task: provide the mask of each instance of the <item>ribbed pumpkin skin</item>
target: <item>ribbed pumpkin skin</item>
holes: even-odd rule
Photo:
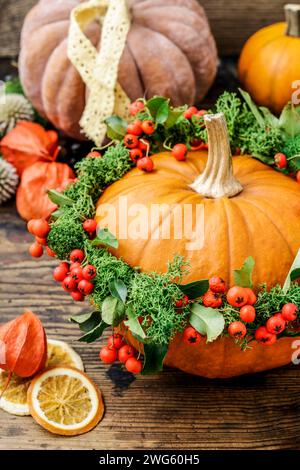
[[[291,87],[294,81],[299,80],[300,74],[300,61],[298,60],[300,44],[300,38],[287,36],[285,33],[287,27],[286,23],[279,23],[263,28],[253,35],[246,43],[243,49],[239,60],[238,71],[239,79],[243,88],[247,90],[255,101],[260,105],[266,106],[279,114],[283,108],[292,98],[292,94],[295,90]]]
[[[163,95],[171,98],[174,105],[191,104],[204,96],[215,78],[217,63],[216,47],[203,9],[196,0],[129,0],[132,22],[119,68],[119,82],[131,100],[144,96]],[[67,58],[67,40],[70,14],[73,8],[81,2],[77,0],[40,0],[26,17],[22,33],[19,66],[20,77],[27,96],[39,112],[46,117],[58,128],[75,138],[83,138],[78,124],[85,105],[86,89],[79,75]],[[100,28],[93,22],[86,32],[94,45],[98,44],[100,36]]]
[[[167,263],[175,253],[185,256],[191,263],[191,272],[186,278],[186,282],[207,278],[217,274],[223,277],[230,286],[234,283],[233,270],[238,269],[249,255],[255,258],[254,284],[261,284],[267,281],[268,286],[283,282],[300,246],[300,186],[294,180],[275,171],[271,168],[250,157],[244,156],[233,158],[234,173],[244,188],[240,194],[232,198],[206,199],[188,187],[204,169],[207,157],[205,152],[190,152],[186,162],[178,162],[167,152],[154,157],[156,171],[146,174],[135,168],[119,181],[107,188],[100,199],[99,204],[109,203],[117,208],[119,197],[126,196],[128,207],[137,203],[143,204],[148,208],[153,204],[192,204],[194,208],[198,204],[204,204],[205,229],[203,249],[195,251],[186,251],[186,240],[162,239],[136,240],[132,239],[120,240],[116,255],[122,257],[132,266],[139,266],[145,271],[165,272]],[[98,221],[100,208],[98,208],[96,217]],[[197,212],[193,209],[193,221]]]
[[[127,196],[128,208],[137,202],[148,207],[153,203],[205,204],[205,245],[200,251],[185,251],[185,240],[120,240],[119,248],[115,253],[133,266],[140,266],[142,270],[162,272],[166,270],[166,264],[175,253],[183,255],[190,260],[190,273],[184,282],[207,278],[216,274],[222,276],[230,286],[234,283],[232,271],[239,268],[247,257],[252,255],[255,259],[254,285],[267,282],[269,286],[284,282],[287,273],[300,246],[300,187],[296,182],[254,159],[246,156],[233,157],[234,174],[244,187],[243,192],[233,198],[207,199],[191,190],[189,186],[203,170],[208,156],[203,152],[193,152],[189,154],[186,162],[178,162],[168,153],[163,153],[154,157],[156,171],[146,175],[135,168],[123,178],[109,187],[99,200],[99,205],[108,203],[116,207],[120,196]],[[223,378],[262,371],[287,364],[291,361],[293,350],[291,346],[295,338],[283,338],[270,347],[265,347],[255,342],[251,343],[252,350],[242,351],[231,338],[225,337],[208,344],[203,341],[196,349],[181,342],[181,335],[177,335],[170,345],[165,364],[193,374],[213,378]],[[99,207],[95,218],[100,222]],[[134,339],[129,334],[129,340],[134,343]]]

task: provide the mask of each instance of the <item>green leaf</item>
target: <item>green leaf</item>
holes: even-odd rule
[[[166,113],[166,109],[169,109],[169,100],[166,98],[158,96],[155,96],[146,102],[146,106],[151,114],[152,118],[158,122],[161,122],[156,120],[159,115],[161,120],[162,118],[164,123],[168,116],[168,113],[167,115],[165,120],[164,120]]]
[[[128,306],[127,309],[126,314],[128,318],[124,323],[129,329],[135,338],[142,342],[146,337],[146,335],[141,326],[136,315],[131,306]]]
[[[105,329],[109,327],[110,326],[103,321],[102,322],[95,327],[95,328],[88,332],[86,334],[79,338],[79,341],[82,342],[90,343],[93,342],[101,337]]]
[[[207,308],[202,305],[195,303],[192,307],[192,312],[189,320],[191,325],[201,334],[207,336],[207,342],[212,342],[224,331],[225,321],[223,316],[218,309],[211,308]]]
[[[80,329],[85,332],[88,332],[92,330],[98,325],[101,323],[101,316],[99,311],[95,311],[90,313],[79,315],[80,316],[71,317],[71,321],[78,324]]]
[[[261,127],[265,128],[266,124],[264,117],[262,116],[260,111],[258,107],[255,104],[249,94],[245,91],[239,88],[239,90],[245,101],[256,119],[258,123]]]
[[[299,273],[300,265],[300,248],[294,260],[283,286],[283,292],[286,293],[290,287],[292,282],[296,280],[299,276],[297,276],[298,271]]]
[[[298,279],[300,278],[300,267],[298,268],[293,270],[290,275],[291,281],[293,282]]]
[[[50,217],[52,221],[53,220],[56,220],[64,214],[65,212],[63,208],[63,207],[60,208],[56,210],[57,211],[52,212]]]
[[[109,283],[109,288],[112,296],[118,299],[124,303],[126,302],[127,294],[127,288],[125,284],[122,280],[118,279],[115,279]]]
[[[271,127],[275,128],[279,126],[279,119],[271,113],[271,112],[268,108],[260,106],[259,109],[263,115],[266,123],[268,125]]]
[[[169,115],[169,102],[167,101],[163,102],[159,108],[158,108],[156,116],[156,123],[160,124],[164,124],[167,120]]]
[[[283,109],[279,119],[279,123],[280,129],[288,135],[288,136],[293,137],[298,134],[300,133],[300,108],[298,107],[296,108],[292,103],[288,103]]]
[[[186,295],[187,295],[190,300],[193,300],[205,294],[209,288],[209,284],[208,280],[200,280],[202,281],[197,281],[184,285],[180,285],[178,286],[182,292]]]
[[[107,125],[107,135],[110,139],[115,140],[122,140],[125,135],[126,135],[127,131],[127,126],[128,126],[126,121],[118,116],[114,115],[104,120]]]
[[[169,129],[178,123],[179,120],[182,119],[182,115],[186,107],[183,107],[179,108],[169,109],[169,114],[167,119],[165,123],[165,128],[168,129]]]
[[[48,190],[48,196],[51,201],[55,204],[59,206],[71,206],[75,203],[74,202],[71,198],[68,197],[56,190],[52,189],[53,190]]]
[[[125,307],[123,303],[118,299],[114,297],[110,296],[103,301],[102,306],[102,318],[104,322],[108,324],[113,326],[117,326],[124,318],[125,314]]]
[[[234,271],[234,281],[236,285],[243,287],[250,287],[250,289],[253,285],[252,279],[252,275],[255,264],[255,263],[254,259],[250,256],[245,261],[241,269],[237,270]]]
[[[103,229],[102,229],[97,232],[97,237],[90,243],[94,246],[100,246],[102,245],[110,247],[117,249],[119,245],[118,239],[106,228],[105,228]]]
[[[142,371],[142,375],[146,375],[153,374],[157,373],[163,370],[163,362],[168,350],[168,345],[156,344],[144,344],[144,366]]]

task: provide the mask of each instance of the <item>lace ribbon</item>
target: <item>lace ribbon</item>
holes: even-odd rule
[[[68,57],[79,73],[90,92],[80,123],[83,131],[89,139],[93,140],[97,146],[101,145],[105,137],[106,131],[105,119],[115,113],[125,118],[128,116],[129,99],[117,81],[119,64],[125,45],[130,26],[130,18],[126,0],[89,0],[74,8],[72,12],[68,40]],[[99,53],[83,32],[93,20],[97,20],[102,24],[101,40]]]

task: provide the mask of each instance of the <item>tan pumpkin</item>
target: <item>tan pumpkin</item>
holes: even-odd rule
[[[174,105],[194,102],[201,99],[207,92],[215,77],[217,64],[217,56],[215,44],[203,9],[196,0],[128,0],[131,17],[131,27],[119,66],[119,82],[131,101],[142,96],[164,95],[171,98]],[[71,10],[81,2],[77,0],[40,0],[26,17],[22,33],[19,67],[21,81],[27,96],[39,112],[46,117],[58,128],[75,138],[83,138],[78,124],[85,106],[87,90],[78,73],[67,58],[67,41]],[[94,45],[98,44],[100,36],[100,26],[94,22],[88,27],[87,35]]]
[[[285,6],[286,18],[286,22],[277,23],[263,28],[250,37],[243,48],[239,61],[238,68],[238,75],[243,88],[247,90],[255,101],[259,104],[268,107],[279,114],[288,101],[292,100],[292,93],[296,93],[296,98],[299,98],[299,93],[295,88],[299,88],[300,66],[299,56],[300,42],[300,5],[289,4]]]
[[[127,225],[138,222],[134,212],[137,202],[150,211],[151,205],[158,204],[179,205],[190,204],[192,208],[193,231],[196,225],[196,207],[201,204],[204,209],[204,243],[202,248],[192,251],[187,250],[187,239],[155,239],[150,229],[146,238],[134,238],[129,229],[127,238],[119,239],[119,248],[114,253],[133,266],[140,266],[143,271],[165,272],[167,263],[176,252],[190,260],[190,274],[186,277],[186,282],[207,278],[216,275],[222,276],[230,286],[234,283],[233,270],[240,268],[247,257],[253,256],[255,262],[254,285],[266,283],[270,286],[283,282],[300,246],[300,186],[293,180],[249,156],[235,156],[232,161],[225,119],[223,114],[205,117],[209,138],[209,155],[205,152],[190,152],[186,162],[178,162],[167,152],[154,156],[156,171],[147,175],[134,168],[123,178],[106,189],[99,201],[96,218],[100,224],[104,222],[104,209],[113,208],[117,216],[117,233]],[[228,338],[219,339],[208,345],[204,343],[191,352],[177,337],[171,345],[165,363],[188,372],[209,377],[225,377],[264,370],[291,362],[291,339],[282,339],[268,350],[260,345],[255,345],[252,351],[243,352]],[[163,227],[169,212],[159,220],[159,228]],[[174,229],[174,219],[171,223],[171,234]],[[124,199],[128,209],[124,212]],[[119,205],[123,197],[121,212]]]

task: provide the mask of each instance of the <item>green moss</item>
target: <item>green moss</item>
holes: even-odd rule
[[[84,242],[86,238],[86,234],[83,229],[81,221],[72,208],[70,208],[54,223],[51,226],[51,230],[47,238],[48,245],[56,254],[60,260],[68,259],[70,252],[74,249],[84,249]]]

